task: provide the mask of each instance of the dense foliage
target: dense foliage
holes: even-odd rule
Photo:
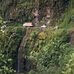
[[[13,59],[9,59],[2,54],[0,52],[0,74],[12,74],[17,71],[11,68],[13,67],[9,67],[9,64],[7,64],[11,62],[8,62],[12,60]]]
[[[9,71],[8,67],[9,69],[11,67],[16,70],[17,66],[17,61],[18,57],[17,59],[18,53],[18,49],[24,35],[25,35],[26,29],[22,27],[6,27],[2,26],[0,32],[0,54],[1,54],[0,58],[1,56],[0,61],[2,58],[2,61],[0,63],[1,67],[0,65],[0,70],[2,65],[3,69],[1,72],[3,74],[2,72],[7,72],[4,74],[8,73],[11,74],[8,72],[12,72],[14,70]],[[12,62],[9,62],[7,61],[9,57],[10,58],[12,59]],[[6,65],[3,64],[4,62],[5,64]],[[5,58],[5,56],[6,56],[6,57]]]
[[[4,19],[5,20],[9,20],[15,22],[13,23],[17,22],[21,23],[28,22],[33,22],[35,24],[34,22],[35,16],[32,12],[35,11],[36,8],[38,11],[39,17],[38,15],[39,21],[42,21],[43,18],[46,17],[47,13],[47,9],[46,11],[47,7],[49,7],[51,14],[51,18],[54,23],[52,24],[56,23],[56,20],[60,18],[60,17],[65,11],[65,9],[68,10],[68,4],[71,3],[69,4],[73,5],[72,2],[73,4],[73,0],[69,1],[71,0],[58,0],[60,1],[56,0],[1,0],[0,3],[0,17],[1,15]],[[73,7],[72,5],[71,7]]]
[[[44,74],[48,73],[47,74],[51,73],[49,74],[59,74],[59,73],[61,74],[66,72],[65,67],[66,69],[66,64],[69,63],[70,58],[71,60],[70,56],[73,52],[74,54],[74,47],[71,45],[70,40],[71,35],[70,37],[69,35],[69,31],[64,29],[60,29],[53,31],[53,29],[43,29],[43,31],[39,32],[38,32],[39,30],[30,29],[31,33],[29,37],[27,38],[26,39],[24,45],[24,58],[26,62],[27,60],[27,64],[25,61],[24,66],[25,67],[23,67],[25,71],[29,72],[29,74],[34,74],[32,73],[40,74],[44,73]],[[73,71],[71,68],[70,73],[71,71],[71,70]]]
[[[70,55],[73,56],[72,54],[74,53],[74,48],[72,44],[70,43],[71,37],[73,33],[69,33],[71,32],[68,30],[62,29],[58,29],[54,31],[53,29],[42,29],[42,31],[38,31],[42,28],[28,28],[27,31],[27,35],[25,36],[27,36],[24,42],[24,53],[23,51],[24,56],[24,60],[23,65],[20,64],[23,68],[25,72],[26,74],[26,72],[30,74],[36,73],[37,74],[43,74],[41,73],[47,74],[45,73],[50,74],[48,73],[53,74],[71,73],[72,74],[73,72],[73,66],[72,61],[73,63],[73,57],[70,57]],[[4,69],[2,70],[1,71],[1,72],[5,72],[4,71],[8,73],[9,72],[15,72],[12,70],[15,69],[17,69],[17,55],[19,46],[21,42],[21,40],[23,36],[26,31],[25,31],[26,29],[21,27],[6,27],[6,29],[4,29],[4,33],[0,32],[1,44],[0,49],[3,49],[1,50],[0,51],[0,52],[2,56],[4,61],[1,61],[6,64],[4,66],[2,65],[3,68],[0,68],[0,69]],[[7,59],[4,59],[4,56],[8,57],[6,58],[11,58],[12,60],[12,62],[7,62]],[[9,71],[9,67],[10,67],[14,68],[11,70]],[[20,52],[20,54],[22,50],[21,48]],[[22,55],[19,57],[20,58]],[[16,65],[13,65],[14,64]]]
[[[12,74],[15,72],[16,72],[18,65],[18,58],[19,58],[19,62],[20,70],[21,74],[58,74],[74,74],[74,37],[74,30],[71,29],[74,29],[74,0],[1,0],[0,3],[0,74]],[[40,25],[47,24],[46,18],[45,20],[42,19],[47,17],[48,12],[47,14],[47,9],[51,10],[50,11],[50,19],[48,20],[51,22],[47,25],[48,27],[43,29],[39,27],[34,27],[28,28],[21,27],[24,22],[33,22],[34,26],[35,26],[35,18],[39,18],[38,19]],[[54,25],[55,27],[57,25],[61,28],[59,29],[53,29]],[[20,48],[20,52],[19,51],[20,56],[18,57],[18,52],[19,46]],[[24,36],[25,38],[23,42],[22,45],[21,44],[23,38]],[[38,15],[39,16],[34,15],[35,11]],[[50,27],[48,26],[52,27],[51,29],[47,28]],[[21,45],[21,48],[20,46]]]

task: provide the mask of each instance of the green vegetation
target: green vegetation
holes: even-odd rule
[[[49,74],[57,74],[61,73],[59,74],[65,73],[63,74],[68,73],[66,74],[73,72],[73,65],[72,60],[73,62],[73,57],[69,57],[74,53],[74,48],[72,44],[70,43],[71,41],[71,37],[73,37],[73,33],[68,30],[64,29],[58,29],[54,31],[53,29],[44,28],[40,33],[39,28],[28,28],[27,31],[27,36],[24,42],[24,47],[23,45],[24,49],[24,56],[25,64],[24,62],[21,66],[23,67],[26,74],[34,74],[32,73],[40,74],[44,73],[44,74],[48,73],[47,74],[51,73]],[[7,73],[10,72],[9,69],[9,67],[13,67],[12,72],[14,72],[13,69],[16,70],[17,62],[18,49],[22,39],[25,34],[26,30],[26,28],[18,27],[6,27],[6,29],[4,29],[5,33],[0,32],[1,33],[0,37],[4,36],[3,39],[4,40],[0,39],[2,40],[0,45],[0,49],[3,49],[0,52],[0,53],[5,55],[7,58],[11,58],[12,60],[13,61],[9,63],[7,62],[8,65],[5,66],[7,66],[7,70],[5,70]],[[22,52],[22,48],[20,51],[20,53]],[[72,66],[71,67],[71,69],[69,66],[68,65]],[[70,68],[70,71],[68,70],[66,70]],[[21,57],[23,55],[19,56]],[[26,62],[27,60],[27,64]],[[68,68],[66,69],[64,68]]]
[[[27,64],[25,64],[26,68],[26,69],[30,70],[28,69],[32,70],[28,73],[31,74],[35,73],[38,74],[43,74],[41,73],[47,74],[45,73],[50,74],[48,73],[53,74],[60,74],[58,73],[62,74],[63,71],[63,74],[65,70],[64,70],[66,66],[65,65],[69,62],[70,58],[70,56],[73,52],[74,54],[74,48],[72,44],[70,42],[69,35],[69,31],[64,29],[60,29],[53,31],[53,29],[43,29],[43,31],[37,35],[39,36],[37,37],[35,37],[36,35],[35,31],[32,30],[32,33],[31,33],[29,38],[27,39],[26,40],[24,44],[24,45],[25,54],[24,52],[25,57],[26,61],[27,59]],[[33,63],[28,62],[28,61],[32,61]],[[28,51],[27,49],[28,47]],[[31,69],[30,67],[31,65]]]
[[[3,19],[0,15],[0,20],[2,20]]]
[[[17,55],[18,55],[18,49],[23,37],[25,35],[25,32],[26,32],[26,28],[23,28],[23,27],[7,27],[3,29],[3,31],[0,31],[0,54],[1,54],[1,58],[0,58],[1,61],[0,62],[0,64],[1,66],[0,66],[1,74],[6,74],[7,72],[9,74],[15,71],[13,69],[15,69],[16,70],[17,67]],[[11,58],[12,59],[12,62],[8,62],[7,60],[8,60],[8,58]],[[12,67],[13,68],[12,70],[9,70],[10,67]],[[3,63],[5,63],[4,65]],[[5,57],[6,56],[6,57]],[[2,60],[1,59],[2,59]],[[2,67],[3,67],[3,68]]]
[[[41,26],[44,22],[44,24],[47,24],[47,21],[45,21],[41,20],[45,17],[46,17],[47,13],[47,8],[50,10],[51,14],[51,18],[54,23],[52,23],[54,26],[57,21],[55,20],[58,19],[59,20],[62,15],[63,13],[64,15],[64,12],[71,8],[72,9],[74,5],[73,4],[73,0],[69,1],[70,0],[58,0],[60,1],[56,0],[34,0],[36,1],[32,0],[26,0],[28,1],[24,0],[10,0],[12,1],[6,0],[1,0],[0,3],[0,8],[1,6],[0,11],[0,16],[1,16],[5,19],[3,20],[9,21],[9,20],[14,23],[19,23],[17,22],[21,23],[28,22],[33,22],[35,25],[34,18],[35,20],[35,15],[33,13],[34,10],[34,13],[36,8],[38,11],[39,16],[38,16]],[[18,24],[17,25],[18,27]]]
[[[17,71],[13,69],[12,68],[11,66],[11,70],[8,63],[11,63],[9,62],[13,60],[11,59],[9,59],[2,54],[0,54],[0,73],[3,74],[8,74],[6,73],[10,74],[14,74],[13,73]]]
[[[21,74],[58,74],[74,74],[74,37],[74,4],[74,0],[37,0],[1,0],[0,3],[0,74],[13,74],[17,71],[18,63],[18,59],[19,57],[19,62],[20,70]],[[40,26],[38,27],[29,27],[27,28],[22,26],[24,22],[33,22],[33,25],[35,26],[35,21],[33,20],[38,20],[35,18],[39,18],[38,19]],[[47,9],[51,10],[50,11],[50,22],[47,26],[47,22],[46,18],[47,14]],[[52,27],[56,26],[56,25],[60,27],[59,29],[48,28],[48,27]],[[39,27],[44,24],[46,24],[47,28],[40,28],[42,27]],[[20,46],[19,54],[20,54],[18,58],[18,50]],[[38,16],[34,15],[35,12],[38,13]],[[24,39],[22,44],[21,45],[22,39]]]
[[[57,20],[57,21],[56,25],[60,26],[62,28],[70,29],[68,28],[73,29],[74,29],[74,7],[73,9],[74,5],[72,2],[74,2],[74,0],[72,0],[69,2],[68,9],[66,8],[67,9],[65,13],[61,16],[60,20]]]

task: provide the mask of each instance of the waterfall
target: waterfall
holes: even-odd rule
[[[18,67],[17,72],[20,73],[20,64],[19,66],[20,62],[20,57],[19,59],[20,55],[20,48],[21,48],[24,41],[27,35],[27,27],[26,29],[26,33],[22,40],[22,41],[18,50]],[[22,47],[22,54],[24,52]]]

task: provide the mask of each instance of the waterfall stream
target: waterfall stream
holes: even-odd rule
[[[22,40],[18,50],[18,64],[17,73],[21,73],[23,70],[22,65],[23,67],[23,63],[24,55],[23,57],[24,51],[24,47],[23,49],[24,42],[27,37],[27,32],[28,28],[26,28],[26,33]],[[39,33],[41,33],[43,28],[39,28],[40,31],[39,31],[37,35],[38,37]]]
[[[27,27],[26,29],[26,33],[22,40],[22,41],[18,50],[18,67],[17,72],[20,73],[20,64],[19,66],[20,62],[20,48],[23,47],[23,46],[22,46],[25,39],[27,35]],[[24,52],[23,48],[22,49],[22,54]],[[24,56],[22,55],[21,55],[22,57]]]

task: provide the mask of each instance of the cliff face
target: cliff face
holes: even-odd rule
[[[0,11],[1,11],[0,15],[5,18],[3,19],[5,20],[9,20],[15,22],[19,22],[24,23],[25,21],[29,21],[39,24],[39,23],[41,20],[44,21],[48,22],[49,25],[50,18],[51,18],[55,21],[54,22],[56,21],[55,18],[60,18],[61,15],[64,11],[66,7],[67,9],[68,3],[69,0],[65,0],[67,1],[63,0],[64,1],[61,0],[60,1],[54,0],[43,0],[45,1],[41,0],[42,1],[38,0],[34,1],[35,0],[26,0],[28,1],[24,0],[18,0],[20,1],[16,0],[10,0],[12,1],[6,0],[2,0],[0,3],[0,8],[1,6]],[[49,13],[49,9],[50,11],[52,13]],[[38,16],[36,16],[37,13]],[[44,20],[42,19],[45,18]],[[51,14],[51,17],[50,16]]]

